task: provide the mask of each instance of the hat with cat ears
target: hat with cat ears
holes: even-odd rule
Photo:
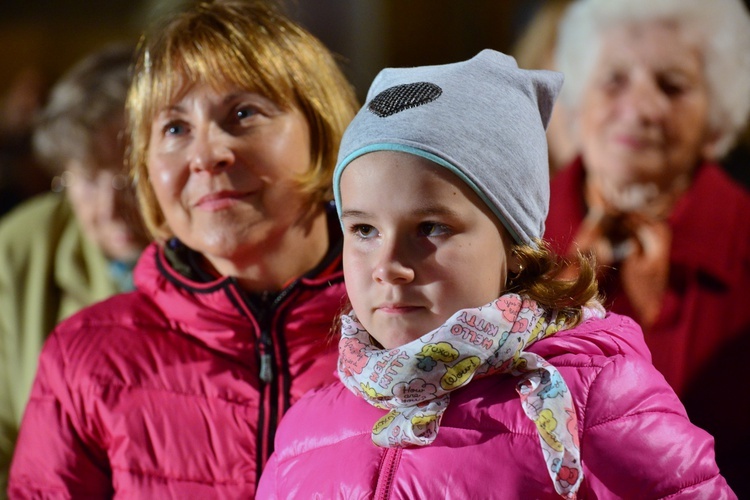
[[[562,74],[554,71],[519,69],[513,57],[488,49],[466,61],[451,64],[408,68],[389,68],[381,71],[371,85],[365,104],[349,125],[343,137],[333,180],[335,202],[341,216],[340,180],[344,169],[358,157],[374,151],[400,151],[424,157],[448,169],[470,186],[489,207],[517,243],[532,244],[543,235],[549,204],[549,165],[545,131],[555,99],[562,85]]]

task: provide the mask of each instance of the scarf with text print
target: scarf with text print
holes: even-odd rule
[[[388,350],[378,347],[353,314],[342,316],[342,334],[339,346],[338,374],[347,388],[373,406],[390,411],[375,423],[372,433],[373,442],[380,447],[427,446],[436,439],[441,418],[450,401],[450,392],[469,383],[473,378],[500,373],[508,373],[521,378],[516,388],[526,415],[535,423],[548,470],[557,492],[563,497],[574,498],[583,478],[578,437],[577,420],[571,394],[559,371],[539,356],[524,349],[540,339],[550,336],[565,327],[555,311],[547,312],[535,302],[515,294],[506,294],[486,306],[458,311],[441,326],[418,339],[399,347]],[[604,310],[597,302],[583,309],[583,319],[604,316]]]

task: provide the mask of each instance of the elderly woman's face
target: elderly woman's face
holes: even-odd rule
[[[66,192],[77,219],[86,237],[100,249],[107,258],[127,262],[135,261],[148,243],[148,239],[138,213],[135,195],[127,178],[123,171],[123,150],[118,139],[121,127],[105,127],[97,133],[94,139],[98,148],[87,159],[72,159],[65,164],[66,169],[62,176],[66,186]]]
[[[654,22],[645,24],[621,26],[604,34],[601,52],[585,90],[580,111],[580,129],[584,159],[590,177],[620,187],[636,183],[653,183],[662,190],[678,177],[689,175],[710,149],[711,137],[709,130],[709,97],[701,56],[696,43],[688,40],[672,25]]]
[[[289,228],[297,224],[308,206],[295,181],[296,177],[310,168],[310,134],[307,120],[298,109],[286,110],[259,94],[237,89],[216,90],[204,85],[196,85],[158,113],[153,122],[147,161],[150,181],[170,229],[185,244],[203,254],[220,273],[226,274],[274,242],[284,238]]]

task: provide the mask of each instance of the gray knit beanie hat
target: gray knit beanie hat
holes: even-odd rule
[[[553,71],[519,69],[513,57],[487,49],[467,61],[445,65],[385,69],[378,74],[369,90],[366,102],[348,127],[343,137],[333,180],[334,194],[338,210],[341,215],[340,178],[346,166],[359,156],[376,151],[402,151],[426,158],[450,170],[473,189],[498,218],[517,243],[532,244],[534,239],[542,237],[549,204],[549,169],[545,130],[556,98],[563,81],[562,74]]]

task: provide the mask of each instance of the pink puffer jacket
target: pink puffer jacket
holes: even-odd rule
[[[524,413],[515,389],[517,379],[499,375],[474,380],[467,386],[454,392],[434,444],[423,448],[393,449],[377,448],[371,441],[372,426],[385,412],[369,405],[338,383],[307,395],[287,414],[277,434],[276,450],[262,476],[257,498],[396,499],[430,498],[453,499],[481,498],[485,499],[558,498],[544,464],[537,429]],[[652,365],[639,327],[628,317],[611,314],[602,320],[590,320],[577,327],[537,342],[528,348],[557,366],[572,392],[577,411],[584,478],[578,498],[678,498],[713,499],[736,498],[715,466],[712,437],[689,422],[677,397]]]
[[[329,338],[330,327],[345,294],[339,246],[317,270],[293,283],[263,308],[244,293],[233,278],[215,279],[201,275],[194,263],[197,255],[181,246],[182,260],[169,259],[163,250],[153,245],[146,250],[136,269],[136,292],[115,297],[86,309],[60,324],[44,345],[30,401],[24,416],[11,470],[9,494],[13,498],[253,498],[261,469],[271,452],[277,424],[288,408],[308,390],[335,380],[336,346]]]

